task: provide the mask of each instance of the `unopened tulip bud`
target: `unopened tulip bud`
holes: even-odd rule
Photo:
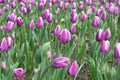
[[[44,9],[44,5],[42,1],[40,4],[39,2],[39,9],[42,10]]]
[[[48,4],[48,8],[52,8],[52,3],[50,1]]]
[[[4,8],[4,9],[6,12],[9,11],[10,7],[8,3]]]
[[[84,6],[84,4],[81,0],[79,3],[79,9],[82,10]]]
[[[0,16],[3,14],[2,9],[0,9]]]
[[[110,14],[114,14],[115,9],[114,11],[115,8],[114,5],[111,5],[108,10],[108,11]]]
[[[101,24],[100,18],[97,16],[95,16],[92,21],[92,26],[95,27],[99,27]]]
[[[120,59],[120,43],[116,43],[114,47],[114,58],[116,59]]]
[[[49,61],[52,57],[50,50],[49,52],[48,50],[47,54]]]
[[[106,40],[110,39],[111,35],[110,29],[109,28],[107,29],[106,30],[104,34],[104,39]]]
[[[75,2],[73,2],[72,5],[72,9],[76,9],[77,6]]]
[[[44,19],[48,17],[50,13],[49,9],[48,9],[42,13],[42,18]]]
[[[73,24],[71,27],[70,31],[73,35],[76,31],[76,24]]]
[[[5,27],[5,29],[7,32],[11,32],[13,30],[14,26],[14,22],[10,21],[8,21]]]
[[[47,22],[50,23],[52,22],[52,14],[50,13],[47,18]]]
[[[16,6],[16,2],[12,2],[11,8],[12,6],[13,10]]]
[[[21,17],[18,17],[16,21],[18,26],[22,27],[21,26],[23,25],[23,21]]]
[[[0,44],[0,49],[1,51],[5,51],[8,50],[8,43],[7,38],[3,38]]]
[[[69,3],[65,3],[64,8],[66,10],[70,9],[69,8]]]
[[[55,58],[53,62],[53,66],[56,68],[64,68],[64,67],[68,66],[68,64],[69,58],[65,57],[57,57],[59,58]]]
[[[74,13],[71,17],[71,21],[72,23],[76,23],[78,19],[78,17],[77,13]]]
[[[100,42],[104,40],[104,30],[103,29],[99,29],[96,35],[96,41]]]
[[[81,20],[82,22],[86,21],[87,17],[87,16],[82,10]]]
[[[102,14],[101,18],[102,20],[106,20],[106,15],[107,17],[105,10]]]
[[[105,0],[101,0],[101,3],[104,4],[107,2]]]
[[[12,39],[14,40],[16,36],[15,37],[15,33],[12,33]]]
[[[36,23],[37,28],[43,28],[44,26],[42,17],[39,17],[37,21],[37,25]]]
[[[106,41],[102,41],[100,48],[100,51],[103,53],[108,53],[110,50],[110,43],[107,39]]]
[[[28,13],[29,12],[32,12],[32,5],[30,3],[27,8]]]
[[[62,9],[64,6],[64,2],[62,0],[59,4],[59,8]]]
[[[92,0],[85,0],[85,3],[89,6],[90,6],[92,2],[90,1]]]
[[[2,62],[2,66],[1,66],[4,71],[6,68],[6,64],[3,60]]]
[[[39,69],[37,68],[35,69],[34,70],[34,74],[37,74],[39,71]]]
[[[34,28],[34,20],[31,20],[29,23],[29,28],[32,29]]]
[[[54,31],[54,33],[56,36],[60,36],[59,35],[61,31],[61,29],[60,25],[57,25]]]
[[[78,66],[77,61],[73,61],[69,66],[68,70],[67,71],[68,75],[72,77],[74,77],[76,75],[78,68]]]
[[[114,15],[116,15],[116,17],[119,13],[119,9],[120,8],[116,7],[114,9]]]

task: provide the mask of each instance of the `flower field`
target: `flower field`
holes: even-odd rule
[[[0,0],[0,35],[1,33],[0,40],[0,80],[120,80],[120,63],[119,58],[120,60],[120,0]]]

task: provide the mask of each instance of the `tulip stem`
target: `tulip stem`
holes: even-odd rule
[[[84,64],[85,63],[82,63],[77,72],[75,76],[74,80],[76,80],[78,74]]]

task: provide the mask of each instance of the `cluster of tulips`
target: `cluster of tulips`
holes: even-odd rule
[[[11,80],[15,79],[20,80],[25,80],[29,79],[36,80],[75,80],[80,77],[80,71],[83,65],[85,64],[89,65],[90,69],[90,79],[93,80],[99,80],[97,79],[104,80],[107,76],[111,77],[111,80],[119,73],[115,67],[114,59],[118,60],[120,57],[120,42],[115,38],[119,36],[119,30],[120,10],[120,0],[79,0],[35,0],[0,0],[0,31],[1,35],[0,40],[0,62],[1,66],[0,73],[0,80],[6,80],[10,79]],[[113,60],[113,63],[109,64],[108,61]],[[113,70],[115,72],[115,76],[111,71]],[[115,79],[120,78],[118,75]],[[120,68],[118,65],[117,64],[117,68]],[[109,68],[108,65],[112,65]],[[114,56],[115,59],[111,58]],[[47,55],[45,54],[47,51]],[[109,69],[110,71],[106,71]]]

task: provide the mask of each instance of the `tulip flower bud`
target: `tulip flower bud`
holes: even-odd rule
[[[107,39],[106,41],[102,41],[102,43],[100,47],[100,51],[103,53],[108,53],[110,50],[110,43]]]
[[[12,6],[13,10],[16,6],[16,2],[12,2],[11,8]]]
[[[42,13],[42,18],[44,19],[48,17],[50,13],[50,11],[48,9]]]
[[[39,3],[39,9],[42,10],[44,9],[44,5],[41,1],[41,3]]]
[[[61,10],[64,6],[64,2],[62,0],[59,5],[59,7]]]
[[[69,66],[68,70],[67,71],[68,75],[72,77],[74,77],[76,74],[78,69],[78,65],[76,61],[73,61]]]
[[[71,21],[72,23],[76,23],[78,19],[78,17],[77,13],[74,13],[71,17]]]
[[[52,22],[52,14],[50,13],[47,18],[47,22],[50,23]]]
[[[90,1],[92,0],[85,0],[85,3],[89,6],[90,6],[92,2]]]
[[[106,14],[105,10],[102,14],[101,18],[102,20],[106,20]]]
[[[82,10],[81,21],[84,22],[85,22],[87,18],[87,16]]]
[[[26,71],[22,69],[24,68],[17,68],[13,70],[13,74],[16,78],[17,77],[18,80],[22,80],[23,75],[25,72]]]
[[[16,21],[18,26],[21,27],[23,25],[23,21],[21,17],[18,17]]]
[[[119,13],[119,9],[120,8],[116,7],[114,9],[114,15],[116,15],[116,17]]]
[[[12,21],[8,21],[5,27],[5,29],[7,32],[11,32],[12,31],[14,27],[14,23]]]
[[[94,10],[90,7],[88,8],[86,13],[89,14],[91,14],[93,11]]]
[[[2,9],[0,9],[0,16],[3,14]]]
[[[49,52],[48,50],[47,55],[48,59],[50,60],[52,57],[50,50]]]
[[[106,9],[108,10],[110,6],[109,7],[109,3],[106,3],[105,6]]]
[[[97,16],[95,16],[92,21],[92,26],[95,27],[99,27],[101,24],[100,18]]]
[[[96,13],[96,16],[100,16],[101,14],[101,10],[99,8]]]
[[[52,3],[50,1],[48,4],[48,8],[52,8]]]
[[[56,68],[64,68],[64,67],[68,66],[68,64],[69,58],[65,57],[57,57],[59,58],[55,58],[53,62],[53,66]]]
[[[106,30],[104,34],[104,39],[106,40],[110,39],[111,35],[110,29],[109,28],[107,29]]]
[[[60,41],[64,43],[70,42],[71,38],[71,35],[69,31],[70,30],[64,29],[60,32],[59,39]]]
[[[8,47],[9,49],[12,48],[13,41],[11,37],[7,37]]]
[[[60,36],[59,35],[61,31],[61,29],[60,25],[57,25],[54,31],[54,33],[56,36]]]
[[[34,74],[37,74],[39,71],[40,70],[36,68],[35,70],[34,68]]]
[[[72,5],[72,9],[76,9],[77,6],[75,2],[73,2]]]
[[[29,28],[32,29],[34,28],[34,20],[31,20],[29,23]]]
[[[43,28],[44,26],[42,17],[39,17],[37,21],[37,25],[36,23],[37,28]]]
[[[3,60],[2,62],[2,66],[1,66],[4,71],[6,68],[6,64]]]
[[[113,24],[116,25],[117,24],[117,20],[115,19],[113,19]]]
[[[111,5],[108,10],[108,11],[110,14],[114,14],[114,10],[115,12],[114,8],[115,10],[114,5]]]
[[[101,3],[104,4],[107,2],[105,0],[101,0]]]
[[[24,13],[22,14],[27,14],[27,8],[25,6],[22,11]]]
[[[29,12],[32,12],[32,5],[30,3],[27,8],[28,13]]]
[[[73,24],[71,27],[70,31],[73,35],[76,31],[76,24]]]
[[[118,0],[118,6],[120,6],[120,0]]]
[[[99,29],[96,35],[96,41],[100,42],[104,40],[104,30],[103,29]]]
[[[14,40],[16,36],[15,37],[15,33],[12,33],[12,39]]]
[[[15,23],[17,18],[17,15],[14,14],[16,13],[12,13],[7,17],[7,21],[11,21]]]
[[[79,9],[82,10],[84,6],[84,4],[81,0],[79,3]]]
[[[10,7],[8,3],[4,8],[4,9],[6,12],[9,11]]]
[[[70,9],[69,8],[69,3],[65,3],[64,8],[66,10]]]
[[[120,57],[120,43],[116,43],[114,47],[114,57],[115,59],[119,59]]]
[[[57,14],[61,13],[60,12],[60,8],[57,8],[56,13]]]
[[[8,50],[8,42],[6,38],[3,38],[0,44],[0,49],[1,51],[5,51]]]

